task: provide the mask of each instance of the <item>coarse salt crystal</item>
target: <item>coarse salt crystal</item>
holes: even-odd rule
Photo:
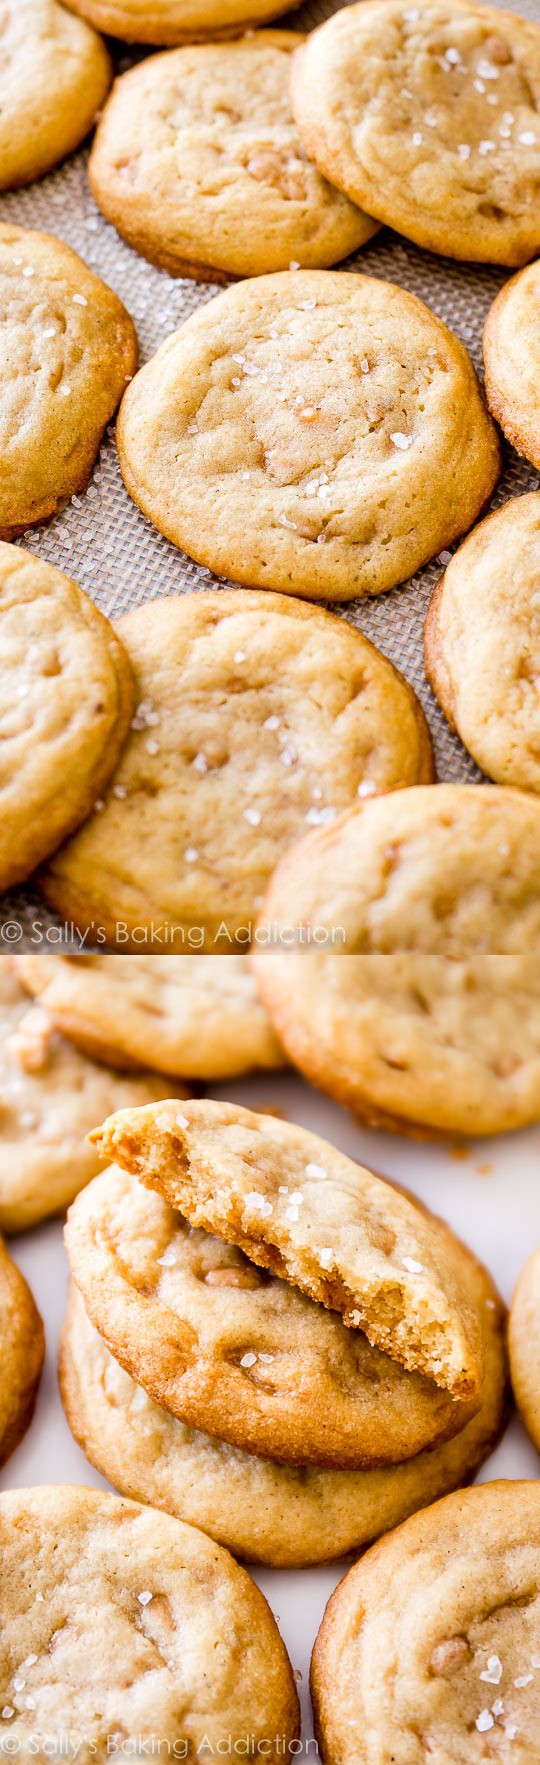
[[[235,663],[240,663],[244,662],[247,658],[247,653],[240,649],[238,649],[234,654],[234,658]]]
[[[515,1679],[513,1683],[516,1689],[522,1689],[532,1682],[534,1675],[530,1672],[529,1674],[520,1676]]]
[[[328,1269],[331,1265],[333,1258],[333,1252],[331,1248],[323,1248],[319,1250],[318,1254],[321,1265],[324,1269]]]
[[[201,750],[195,757],[192,763],[193,764],[193,768],[202,774],[206,773],[208,769],[208,762],[205,755]]]
[[[150,1591],[143,1591],[137,1595],[138,1602],[145,1608],[152,1600],[153,1596]]]
[[[501,1660],[496,1654],[488,1658],[487,1667],[480,1674],[481,1680],[491,1684],[499,1684],[502,1677],[503,1667]]]
[[[412,436],[408,436],[402,432],[395,432],[391,434],[390,438],[393,444],[397,449],[402,450],[408,449],[412,441]]]
[[[249,1368],[255,1364],[258,1358],[256,1354],[252,1352],[248,1352],[241,1358],[240,1363],[241,1367]]]
[[[471,152],[470,144],[463,143],[458,145],[457,153],[460,160],[465,161],[469,159]]]
[[[423,1265],[412,1257],[405,1256],[402,1260],[403,1262],[403,1266],[409,1273],[418,1273],[423,1272]]]
[[[257,827],[261,822],[262,817],[260,811],[255,808],[247,808],[244,812],[244,818],[248,823],[254,827]]]
[[[83,295],[79,294],[75,294],[73,297],[73,302],[87,308],[88,303],[87,299]]]
[[[305,1168],[305,1175],[312,1179],[319,1180],[327,1179],[327,1171],[325,1167],[323,1167],[316,1163],[310,1161]]]
[[[245,1198],[245,1206],[251,1210],[259,1213],[263,1217],[269,1217],[273,1212],[272,1204],[259,1192],[254,1191],[247,1194]]]
[[[479,1733],[487,1732],[489,1730],[494,1726],[494,1719],[491,1713],[488,1709],[484,1709],[480,1713],[476,1720],[475,1726]]]
[[[277,730],[280,726],[280,720],[277,716],[272,714],[263,722],[263,728],[273,731]]]
[[[533,131],[527,130],[518,135],[518,141],[522,144],[527,146],[535,144],[537,138]]]
[[[193,863],[197,861],[199,857],[199,853],[198,849],[189,846],[184,852],[184,860],[188,863]]]

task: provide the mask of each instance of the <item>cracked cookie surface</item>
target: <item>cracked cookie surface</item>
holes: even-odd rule
[[[290,1057],[310,1081],[348,1107],[368,1124],[423,1138],[451,1134],[489,1134],[517,1128],[540,1118],[540,964],[526,956],[483,956],[461,960],[421,955],[336,956],[312,952],[253,955],[261,994]]]
[[[377,225],[331,186],[304,155],[291,114],[288,94],[291,58],[302,38],[293,32],[264,31],[226,45],[198,45],[146,60],[118,79],[98,127],[89,164],[90,184],[99,207],[130,245],[171,274],[213,281],[288,269],[292,259],[313,268],[333,264],[368,241]]]
[[[477,1409],[477,1402],[454,1403],[432,1380],[410,1373],[371,1346],[361,1331],[346,1329],[339,1314],[314,1303],[298,1289],[253,1265],[236,1247],[191,1226],[156,1194],[150,1195],[126,1173],[112,1168],[95,1180],[69,1216],[65,1239],[73,1273],[91,1320],[123,1368],[173,1417],[255,1455],[292,1464],[349,1467],[396,1462],[461,1430]],[[477,1281],[475,1259],[467,1256],[467,1279]]]
[[[257,905],[280,854],[308,825],[323,825],[365,789],[392,789],[432,777],[431,742],[422,710],[410,687],[359,632],[334,616],[280,596],[221,591],[177,596],[144,604],[119,622],[117,629],[130,657],[136,683],[137,708],[133,726],[104,807],[57,855],[38,880],[47,899],[81,928],[97,921],[114,947],[119,921],[128,929],[121,946],[140,943],[140,927],[167,925],[169,949],[245,950]]]
[[[512,1385],[523,1422],[536,1448],[540,1451],[540,1253],[537,1248],[529,1258],[519,1277],[510,1310],[509,1339]]]
[[[348,272],[306,269],[247,280],[216,296],[173,334],[139,373],[123,399],[118,422],[119,457],[127,490],[156,527],[197,561],[247,586],[336,601],[382,592],[403,582],[434,554],[468,529],[486,504],[500,472],[499,443],[470,360],[461,344],[422,302],[392,284]],[[215,520],[205,517],[210,498]]]
[[[179,1111],[174,1101],[119,1113],[92,1134],[93,1143],[183,1213],[195,1227],[214,1232],[245,1251],[252,1261],[281,1275],[324,1306],[342,1315],[347,1326],[364,1331],[371,1343],[407,1368],[427,1375],[456,1398],[477,1396],[483,1377],[483,1353],[478,1315],[471,1289],[470,1256],[444,1223],[423,1210],[409,1197],[307,1130],[228,1103],[188,1101]]]
[[[499,783],[540,793],[540,706],[537,687],[540,679],[540,626],[538,614],[540,570],[540,494],[532,493],[509,501],[475,529],[451,560],[433,595],[425,627],[425,660],[427,677],[448,720],[484,772]]]
[[[508,281],[500,291],[490,309],[484,326],[483,341],[486,392],[490,409],[513,446],[538,468],[540,464],[540,423],[538,413],[538,388],[540,381],[540,265],[537,261]]]
[[[0,538],[13,539],[27,528],[52,518],[72,495],[86,486],[104,430],[136,366],[137,348],[133,323],[117,296],[61,240],[48,234],[0,223],[0,442],[3,466],[0,487]]]
[[[371,1765],[422,1765],[427,1754],[443,1765],[474,1765],[495,1756],[502,1765],[537,1765],[540,1716],[539,1648],[540,1642],[540,1485],[533,1481],[499,1481],[447,1496],[381,1540],[345,1578],[329,1602],[314,1650],[311,1678],[317,1736],[326,1765],[351,1765],[361,1758]]]
[[[363,2],[333,16],[311,35],[296,59],[292,87],[293,108],[301,138],[321,171],[363,208],[422,247],[461,259],[519,266],[540,250],[540,27],[501,9],[449,0],[430,0],[419,7],[404,7],[399,0]]]
[[[7,957],[0,957],[0,1230],[11,1233],[25,1229],[65,1207],[84,1183],[94,1176],[100,1164],[85,1136],[102,1118],[104,1109],[117,1100],[135,1106],[170,1093],[171,1083],[150,1072],[135,1076],[112,1072],[95,1064],[56,1032],[51,1018],[39,1007],[30,1007]]]
[[[300,926],[316,929],[319,944],[325,938],[337,954],[391,955],[409,952],[462,958],[483,953],[540,957],[540,806],[532,794],[500,786],[444,784],[377,797],[345,813],[331,826],[305,838],[283,856],[269,883],[256,934],[261,942],[269,926],[273,943],[300,941]]]
[[[38,997],[57,1028],[87,1052],[115,1067],[150,1065],[155,1069],[188,1078],[214,1080],[241,1075],[254,1069],[278,1069],[286,1059],[259,998],[247,957],[176,956],[66,955],[17,956],[17,976],[33,996]]]
[[[505,1422],[506,1357],[504,1335],[506,1315],[486,1272],[476,1265],[475,1276],[484,1340],[486,1369],[478,1410],[456,1436],[396,1465],[354,1472],[274,1463],[193,1429],[156,1404],[117,1362],[87,1318],[80,1293],[73,1285],[62,1335],[59,1375],[63,1402],[72,1432],[92,1463],[125,1495],[161,1508],[203,1529],[242,1558],[284,1568],[329,1561],[363,1548],[413,1512],[471,1478],[497,1442]]]
[[[171,46],[196,41],[209,37],[213,40],[235,36],[252,25],[264,23],[279,15],[281,11],[295,9],[285,5],[285,0],[151,0],[150,5],[147,0],[64,0],[70,10],[92,23],[96,28],[130,42],[134,41],[151,45]]]
[[[251,1734],[254,1745],[267,1738],[266,1758],[278,1759],[278,1735],[286,1749],[298,1732],[298,1705],[291,1666],[266,1600],[233,1558],[199,1531],[163,1513],[85,1487],[46,1487],[10,1491],[0,1496],[0,1542],[3,1570],[3,1619],[0,1646],[0,1696],[3,1739],[26,1758],[32,1755],[32,1737],[68,1732],[81,1764],[110,1757],[111,1741],[132,1751],[145,1742],[149,1751],[184,1743],[189,1758],[205,1747],[214,1752]]]
[[[4,0],[0,17],[0,189],[5,190],[27,184],[46,173],[81,143],[93,123],[110,85],[113,69],[104,43],[87,25],[74,18],[55,0]]]
[[[45,1341],[42,1321],[27,1283],[0,1238],[0,1336],[2,1347],[0,1366],[0,1465],[4,1464],[19,1443],[32,1419],[45,1353]]]
[[[27,876],[85,819],[114,771],[129,727],[134,691],[128,656],[109,622],[72,580],[34,555],[0,542],[0,731],[2,736],[0,782],[0,888],[4,890]]]

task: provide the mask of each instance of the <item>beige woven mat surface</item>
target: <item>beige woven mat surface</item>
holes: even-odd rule
[[[46,528],[30,531],[20,543],[73,576],[111,619],[151,597],[205,589],[217,579],[162,538],[132,503],[121,481],[112,426],[106,435],[89,489]],[[212,299],[216,287],[171,278],[132,252],[101,217],[91,195],[86,176],[86,153],[81,151],[52,175],[27,189],[0,198],[0,219],[57,233],[119,294],[135,320],[143,362],[202,303]],[[463,341],[481,370],[481,332],[486,311],[508,272],[458,264],[421,251],[385,228],[371,243],[342,267],[356,267],[375,277],[394,281],[426,301]],[[422,699],[433,734],[439,778],[465,782],[481,776],[457,738],[452,735],[425,682],[422,657],[422,628],[430,593],[442,570],[437,558],[404,587],[376,599],[353,602],[334,609],[365,632],[403,671]],[[37,948],[45,934],[58,923],[30,887],[0,899],[0,947]],[[492,506],[540,484],[534,470],[507,448],[504,473]],[[337,7],[317,0],[282,20],[297,29],[309,30]],[[540,0],[522,0],[512,9],[540,20]],[[115,46],[117,65],[124,69],[134,57],[120,45]],[[72,944],[70,928],[51,936]]]

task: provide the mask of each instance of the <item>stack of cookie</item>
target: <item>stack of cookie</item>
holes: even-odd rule
[[[472,1477],[504,1427],[506,1375],[503,1308],[487,1272],[444,1225],[404,1195],[303,1129],[227,1104],[171,1101],[116,1115],[92,1136],[102,1153],[117,1161],[80,1194],[69,1215],[66,1238],[74,1283],[61,1349],[60,1382],[70,1426],[88,1456],[119,1490],[190,1521],[246,1559],[289,1567],[326,1560],[364,1546],[408,1514]]]

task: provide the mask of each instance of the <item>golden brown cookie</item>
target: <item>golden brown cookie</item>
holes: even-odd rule
[[[329,1602],[314,1650],[311,1679],[317,1736],[325,1765],[354,1765],[361,1759],[375,1765],[423,1765],[427,1756],[440,1765],[470,1765],[494,1759],[502,1765],[537,1765],[540,1724],[540,1595],[540,1483],[531,1481],[498,1481],[447,1496],[382,1539],[347,1575]]]
[[[512,1384],[517,1402],[526,1428],[538,1451],[540,1451],[540,1250],[535,1250],[527,1262],[519,1278],[511,1306],[509,1326],[509,1341]]]
[[[96,1174],[100,1162],[85,1138],[92,1127],[101,1121],[105,1109],[121,1104],[136,1106],[170,1093],[172,1082],[149,1071],[130,1077],[106,1070],[77,1050],[57,1032],[49,1015],[38,1006],[32,1008],[17,980],[17,964],[0,955],[0,1231],[18,1232],[65,1208],[83,1184]],[[186,1093],[178,1086],[179,1097]]]
[[[484,329],[483,340],[486,392],[490,408],[512,445],[536,466],[540,468],[540,422],[538,412],[540,376],[540,263],[535,262],[509,280],[500,291],[489,310]]]
[[[290,58],[303,38],[289,31],[263,31],[226,45],[200,44],[139,62],[116,82],[97,131],[89,164],[90,184],[100,209],[135,250],[172,274],[212,282],[288,269],[291,261],[314,268],[334,264],[369,240],[377,225],[324,180],[302,151],[289,106]]]
[[[4,0],[0,17],[0,190],[12,189],[42,176],[79,145],[93,124],[111,82],[112,66],[104,42],[87,25],[72,17],[56,0]]]
[[[29,527],[50,519],[74,493],[86,487],[103,433],[136,366],[137,346],[132,321],[116,295],[59,238],[0,222],[0,444],[2,460],[0,487],[0,538],[10,540]]]
[[[12,1260],[0,1238],[0,1465],[4,1464],[19,1443],[32,1420],[45,1352],[45,1339],[42,1321],[29,1288],[16,1264]]]
[[[511,499],[474,530],[450,562],[432,597],[425,629],[425,662],[428,679],[445,715],[479,765],[496,782],[540,792],[540,640],[538,620],[538,585],[540,578],[540,495],[532,493]]]
[[[351,1328],[364,1330],[370,1342],[409,1369],[422,1372],[458,1399],[478,1395],[484,1373],[479,1316],[471,1293],[469,1256],[442,1221],[420,1210],[413,1200],[303,1128],[226,1103],[188,1101],[180,1111],[173,1101],[117,1114],[90,1136],[104,1156],[115,1159],[187,1217],[192,1225],[215,1233],[241,1248],[256,1263],[281,1275],[325,1306],[340,1313]]]
[[[260,991],[290,1057],[310,1081],[339,1100],[370,1125],[422,1138],[500,1133],[540,1119],[540,963],[525,956],[481,956],[462,960],[411,954],[376,956],[336,956],[334,954],[265,953],[254,958]]]
[[[229,957],[101,955],[40,955],[15,957],[18,979],[41,1003],[58,1029],[97,1059],[117,1068],[147,1066],[187,1078],[213,1080],[239,1076],[253,1069],[276,1069],[284,1065],[285,1057],[260,1000],[246,956]]]
[[[207,37],[218,39],[236,36],[250,26],[267,22],[283,11],[294,9],[285,5],[285,0],[149,0],[88,0],[63,0],[70,9],[102,30],[122,39],[149,44],[168,46],[199,41]]]
[[[395,587],[471,526],[489,499],[500,472],[499,444],[470,360],[462,345],[421,301],[392,284],[346,272],[298,270],[250,280],[226,290],[192,315],[139,373],[123,399],[118,422],[119,457],[127,490],[157,528],[199,562],[251,588],[276,589],[302,597],[341,601]]]
[[[47,901],[81,928],[101,925],[111,946],[140,948],[143,935],[166,931],[168,949],[230,952],[248,945],[253,918],[278,857],[309,826],[324,825],[366,789],[393,789],[432,778],[431,745],[425,717],[409,685],[354,627],[325,612],[281,596],[212,591],[147,602],[121,620],[117,628],[130,658],[136,682],[137,709],[130,736],[104,806],[57,856],[39,880]]]
[[[293,74],[292,103],[299,131],[308,153],[326,176],[370,213],[425,248],[460,259],[516,265],[525,262],[540,250],[540,207],[537,199],[540,170],[540,29],[538,24],[501,9],[459,0],[427,0],[419,7],[404,6],[401,0],[364,0],[332,16],[310,36],[298,56]]]
[[[268,886],[255,940],[259,945],[306,946],[306,955],[318,942],[340,954],[438,954],[460,958],[483,953],[540,956],[540,806],[532,795],[501,787],[443,784],[374,798],[341,815],[334,824],[307,837],[283,857]]]
[[[260,1270],[235,1247],[190,1226],[182,1216],[123,1172],[113,1167],[96,1179],[71,1211],[66,1230],[66,1244],[74,1278],[82,1294],[86,1311],[115,1358],[161,1407],[185,1423],[252,1453],[286,1463],[359,1468],[398,1461],[463,1429],[477,1409],[480,1396],[467,1404],[457,1402],[426,1376],[409,1372],[372,1346],[359,1330],[347,1330],[339,1314],[315,1303],[288,1282]],[[475,1317],[481,1322],[476,1261],[446,1233],[446,1242],[461,1262]]]
[[[72,579],[21,548],[0,543],[0,726],[2,734],[2,770],[0,776],[0,890],[29,875],[89,814],[113,773],[128,731],[134,702],[134,688],[128,656],[111,625]]]
[[[3,1580],[3,1610],[0,1646],[0,1723],[5,1749],[29,1758],[39,1735],[66,1739],[84,1765],[92,1758],[102,1765],[117,1750],[128,1756],[168,1752],[172,1758],[192,1758],[241,1747],[247,1733],[266,1758],[277,1761],[293,1744],[298,1731],[298,1702],[289,1660],[267,1602],[246,1572],[200,1531],[166,1515],[96,1490],[72,1485],[9,1491],[0,1496],[0,1544]]]
[[[86,1315],[80,1293],[72,1286],[60,1351],[60,1383],[63,1402],[72,1432],[89,1459],[123,1494],[161,1508],[197,1526],[243,1558],[281,1568],[304,1567],[362,1549],[414,1511],[469,1480],[495,1446],[505,1422],[506,1363],[503,1308],[485,1272],[477,1265],[478,1295],[484,1336],[486,1369],[479,1410],[456,1437],[396,1466],[359,1472],[272,1463],[189,1428],[153,1402],[114,1359]]]

